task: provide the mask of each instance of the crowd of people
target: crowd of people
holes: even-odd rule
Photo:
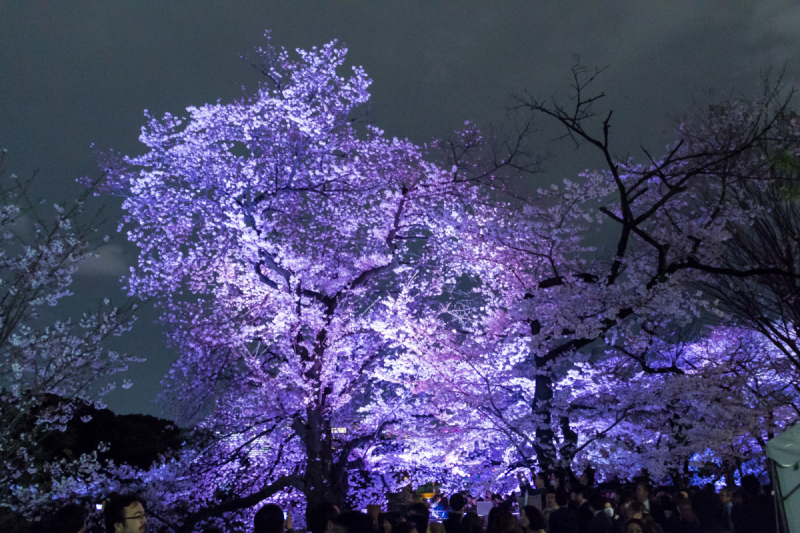
[[[740,488],[724,488],[717,493],[712,485],[677,491],[664,487],[656,491],[647,483],[639,483],[634,486],[594,487],[585,476],[571,482],[553,475],[547,479],[541,473],[530,483],[520,475],[520,490],[506,495],[488,494],[477,497],[466,491],[449,495],[437,494],[430,500],[417,499],[384,512],[377,506],[372,506],[365,512],[341,510],[331,503],[320,503],[308,513],[307,532],[312,533],[772,533],[777,531],[777,523],[772,497],[763,491],[758,479],[753,475],[744,476]],[[107,501],[103,509],[106,533],[145,533],[147,521],[146,502],[134,495],[116,495]],[[275,504],[266,504],[256,512],[253,524],[253,533],[294,533],[291,516]],[[51,519],[51,533],[84,533],[87,519],[81,506],[73,504],[61,508]],[[219,528],[209,527],[203,533],[223,533]]]
[[[679,490],[666,486],[654,491],[650,484],[642,482],[627,486],[621,485],[593,487],[586,475],[570,480],[554,475],[538,474],[531,484],[520,475],[520,491],[504,496],[487,494],[482,498],[476,498],[469,494],[452,496],[449,501],[439,494],[432,501],[433,514],[443,516],[446,533],[749,533],[773,533],[778,530],[774,502],[769,490],[765,492],[755,475],[744,476],[740,487],[724,488],[717,492],[713,484]],[[481,528],[448,526],[454,517],[462,524],[471,513],[482,519]],[[487,516],[479,516],[480,501],[492,503]],[[461,501],[457,496],[465,496],[463,508],[458,507]]]

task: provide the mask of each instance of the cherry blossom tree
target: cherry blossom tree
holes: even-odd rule
[[[184,529],[216,516],[228,520],[268,498],[284,497],[310,507],[324,500],[344,505],[352,479],[371,480],[379,493],[398,489],[396,474],[403,471],[407,429],[435,422],[418,393],[402,379],[388,379],[383,369],[396,363],[396,372],[414,375],[414,367],[401,367],[404,347],[392,333],[398,302],[417,319],[439,311],[441,299],[456,291],[458,273],[466,268],[453,253],[458,247],[458,227],[485,203],[485,192],[502,183],[505,169],[528,170],[519,143],[488,151],[490,159],[473,157],[486,144],[470,125],[445,146],[448,158],[403,140],[386,138],[381,130],[357,120],[360,107],[368,101],[369,78],[356,66],[348,79],[339,75],[347,50],[334,41],[318,49],[298,50],[298,61],[285,50],[259,49],[259,66],[267,79],[255,95],[232,103],[187,108],[188,117],[150,118],[140,137],[148,152],[108,163],[112,191],[123,196],[128,238],[142,249],[139,260],[128,281],[131,294],[159,299],[181,355],[171,372],[165,396],[181,424],[196,424],[205,450],[193,463],[197,488]]]
[[[778,345],[778,353],[764,344],[762,335],[756,343],[765,355],[749,360],[730,346],[745,333],[730,328],[731,341],[722,343],[720,330],[671,364],[653,363],[680,346],[666,341],[676,331],[703,320],[717,320],[730,310],[698,287],[712,286],[724,292],[732,279],[745,284],[765,276],[776,283],[794,285],[798,278],[793,261],[731,261],[739,253],[734,232],[760,223],[785,236],[769,219],[768,208],[753,200],[754,191],[768,191],[777,182],[773,170],[776,154],[798,154],[798,128],[787,99],[774,89],[751,101],[724,101],[681,126],[665,155],[655,157],[645,150],[646,163],[614,157],[611,141],[611,113],[594,123],[595,109],[603,95],[588,93],[596,74],[577,66],[571,106],[530,99],[520,100],[519,108],[553,120],[566,129],[565,137],[597,151],[607,166],[523,198],[476,213],[467,223],[457,255],[479,273],[473,296],[421,329],[403,328],[404,313],[396,312],[398,341],[410,348],[405,355],[424,365],[424,354],[437,346],[441,357],[424,372],[425,387],[437,390],[440,420],[461,435],[464,444],[455,463],[498,467],[506,476],[518,468],[578,467],[590,459],[601,466],[615,463],[608,474],[632,473],[643,468],[662,473],[683,463],[692,454],[711,449],[724,459],[723,446],[742,438],[741,448],[727,451],[727,457],[741,457],[757,449],[769,433],[796,420],[797,381],[783,377],[794,355]],[[765,377],[786,396],[754,399],[749,388]],[[609,387],[604,397],[611,411],[601,410],[598,401],[588,402],[594,378]],[[619,435],[620,425],[642,437],[636,445],[606,436]],[[727,386],[741,389],[725,397],[730,419],[715,409]],[[760,408],[781,406],[780,421],[764,419]],[[679,399],[681,394],[705,399],[689,411]],[[652,433],[670,415],[675,431]],[[659,409],[662,417],[635,418],[646,409]],[[706,379],[720,374],[718,387],[706,390]],[[624,360],[630,373],[615,374]],[[695,438],[707,430],[709,439]],[[736,420],[747,412],[748,422]],[[663,385],[663,396],[653,393]]]
[[[105,299],[96,312],[83,314],[79,319],[65,318],[48,321],[42,315],[53,315],[46,308],[57,306],[63,298],[71,296],[70,286],[73,276],[80,264],[93,257],[107,239],[96,238],[97,217],[82,220],[85,196],[70,204],[56,204],[48,211],[32,196],[33,178],[21,179],[5,171],[6,154],[4,150],[0,156],[0,338],[0,503],[0,522],[30,513],[42,504],[51,503],[59,485],[71,480],[84,481],[99,471],[96,455],[61,461],[46,461],[41,458],[37,448],[46,437],[66,428],[67,423],[73,420],[77,408],[87,402],[102,406],[101,397],[116,385],[109,377],[126,369],[128,364],[142,359],[106,349],[106,340],[127,331],[132,324],[136,301],[131,301],[118,308]],[[130,387],[126,379],[123,386]]]

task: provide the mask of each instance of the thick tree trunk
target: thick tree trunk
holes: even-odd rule
[[[307,522],[310,514],[317,505],[323,502],[329,502],[342,508],[345,502],[347,493],[346,478],[342,479],[339,470],[334,462],[334,453],[330,422],[319,407],[307,409],[306,447],[307,459],[304,477],[305,493],[307,503],[306,516]]]
[[[557,459],[556,455],[555,436],[551,424],[551,401],[553,396],[552,385],[552,377],[548,374],[536,375],[535,381],[536,385],[532,407],[532,414],[537,422],[536,437],[534,447],[537,457],[539,469],[546,472],[552,471],[556,464]],[[541,358],[536,358],[537,364],[537,370],[542,365]]]
[[[325,414],[323,404],[307,409],[306,439],[305,440],[307,459],[304,477],[305,493],[307,504],[306,519],[316,505],[323,502],[329,502],[342,508],[348,492],[346,472],[343,476],[342,470],[335,462],[333,443],[330,420]]]

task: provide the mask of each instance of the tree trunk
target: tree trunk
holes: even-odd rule
[[[322,502],[330,502],[342,509],[347,495],[347,478],[339,473],[334,462],[334,453],[330,422],[324,414],[321,406],[307,409],[306,448],[307,460],[304,477],[305,495],[307,504],[306,513],[306,524],[315,507]]]
[[[532,415],[537,422],[536,437],[534,447],[537,457],[539,469],[546,472],[552,471],[557,461],[556,455],[555,436],[551,424],[551,407],[550,402],[553,396],[552,385],[552,377],[548,374],[537,374],[535,378],[536,387],[532,404]],[[538,371],[545,364],[543,358],[535,358]]]

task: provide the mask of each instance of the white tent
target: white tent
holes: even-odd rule
[[[771,440],[767,444],[767,457],[772,460],[771,468],[774,482],[776,482],[776,499],[784,510],[789,533],[800,533],[800,424],[797,424]]]

